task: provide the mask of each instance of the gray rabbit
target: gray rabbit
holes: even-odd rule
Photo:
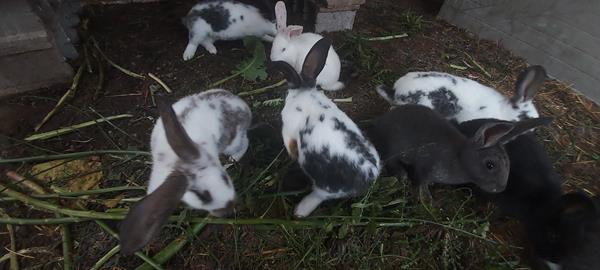
[[[441,115],[425,106],[417,105],[404,105],[395,108],[375,120],[368,133],[388,170],[392,173],[396,173],[402,170],[406,171],[421,200],[430,200],[430,195],[427,186],[432,183],[453,184],[473,183],[485,191],[496,193],[505,190],[508,177],[510,164],[504,146],[509,141],[535,127],[549,123],[551,119],[543,118],[528,119],[520,122],[502,122],[485,124],[471,137],[467,137]]]

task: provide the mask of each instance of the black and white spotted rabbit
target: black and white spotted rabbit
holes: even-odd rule
[[[272,1],[262,0],[251,1],[221,0],[210,0],[195,5],[182,20],[189,32],[189,42],[184,52],[183,57],[184,60],[190,60],[194,55],[197,49],[198,45],[202,45],[210,54],[216,54],[217,50],[213,43],[218,40],[231,40],[240,39],[247,36],[255,36],[271,43],[277,33],[275,21],[274,7],[267,7],[267,5],[274,5]]]
[[[232,213],[236,195],[233,183],[219,159],[219,154],[224,154],[236,160],[240,160],[248,148],[247,130],[251,122],[251,110],[242,99],[228,91],[221,89],[214,89],[182,98],[171,106],[159,103],[160,118],[156,122],[151,137],[151,147],[153,163],[148,188],[148,195],[132,207],[120,227],[121,253],[130,254],[140,249],[154,237],[181,201],[193,208],[205,210],[214,216],[226,216]]]
[[[379,85],[376,89],[381,96],[393,105],[416,104],[428,107],[436,111],[448,119],[455,120],[459,123],[474,119],[491,118],[509,121],[515,121],[527,118],[537,118],[539,115],[532,101],[539,88],[543,86],[546,76],[546,72],[542,66],[530,66],[519,75],[515,87],[515,95],[509,99],[496,90],[469,79],[439,72],[410,72],[398,79],[392,88]]]
[[[303,63],[301,72],[299,75],[292,66],[282,61],[273,62],[272,66],[283,72],[290,86],[281,115],[283,123],[282,134],[285,146],[290,155],[297,160],[304,173],[313,181],[313,191],[303,198],[295,210],[295,215],[299,217],[307,216],[325,200],[347,197],[359,196],[365,193],[378,176],[380,171],[380,162],[378,154],[372,145],[363,135],[357,125],[326,96],[316,89],[316,79],[325,64],[331,44],[328,39],[321,39],[312,46]]]

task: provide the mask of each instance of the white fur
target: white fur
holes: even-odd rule
[[[280,0],[276,5],[277,29],[277,34],[273,41],[270,56],[271,61],[283,61],[289,63],[300,74],[302,66],[307,55],[310,50],[317,41],[324,37],[315,33],[301,33],[302,28],[298,26],[291,26],[287,27],[287,14],[285,8],[285,4]],[[316,78],[316,82],[322,89],[330,91],[336,91],[342,89],[345,85],[339,79],[341,68],[341,63],[338,55],[332,46],[328,53],[325,66]],[[299,29],[299,31],[290,31],[291,28]]]
[[[394,87],[395,92],[393,97],[389,97],[381,87],[376,88],[378,93],[393,105],[402,105],[407,103],[400,100],[400,97],[416,93],[417,91],[421,91],[426,94],[437,90],[444,87],[452,92],[458,100],[458,105],[463,108],[455,115],[443,115],[448,118],[457,120],[459,123],[475,119],[488,118],[492,118],[510,121],[518,121],[520,113],[525,112],[527,117],[536,119],[539,115],[532,101],[530,100],[521,100],[515,104],[515,109],[509,99],[496,90],[469,79],[439,72],[410,72],[400,78],[395,82]],[[433,109],[435,109],[430,99],[424,95],[417,104],[423,105]],[[418,78],[419,75],[432,73],[448,77],[424,77]],[[456,85],[452,84],[452,78],[456,81]]]
[[[281,114],[283,123],[282,132],[285,146],[289,153],[293,154],[290,146],[293,141],[297,141],[298,153],[298,161],[301,166],[306,162],[304,152],[309,149],[318,150],[328,146],[331,156],[341,156],[349,162],[359,165],[361,170],[366,173],[371,172],[373,179],[363,179],[369,183],[374,182],[379,174],[380,168],[379,157],[374,147],[367,141],[370,152],[376,159],[376,165],[369,162],[360,163],[361,156],[354,149],[349,149],[345,141],[345,134],[334,128],[334,122],[330,119],[335,118],[343,122],[348,129],[362,136],[362,133],[355,123],[328,98],[322,92],[315,89],[304,89],[300,90],[289,90],[284,107]],[[296,208],[295,212],[296,216],[307,216],[324,200],[339,198],[354,195],[341,192],[330,193],[315,186],[313,192],[306,196]],[[300,142],[300,131],[307,126],[307,117],[309,126],[314,126],[312,133],[304,135],[306,145],[302,146]],[[319,119],[322,114],[324,119],[321,123]],[[330,168],[335,171],[338,168]],[[322,107],[327,105],[328,109]]]
[[[158,119],[152,132],[151,139],[151,144],[153,163],[148,189],[148,195],[158,188],[165,180],[168,175],[178,166],[194,173],[196,177],[190,180],[188,190],[191,188],[209,191],[213,200],[211,203],[205,204],[201,201],[191,191],[186,191],[182,199],[186,204],[194,208],[210,211],[224,208],[228,202],[235,199],[235,190],[229,178],[229,185],[221,179],[221,175],[227,175],[219,160],[220,153],[239,159],[243,156],[248,146],[248,140],[246,131],[251,123],[236,123],[238,131],[231,144],[219,148],[218,141],[223,134],[222,121],[227,121],[226,115],[223,115],[222,111],[210,108],[211,104],[227,103],[234,108],[250,112],[248,105],[239,97],[232,95],[215,97],[211,99],[200,99],[206,95],[221,92],[231,94],[227,91],[222,89],[214,89],[185,97],[173,104],[174,111],[180,118],[182,111],[196,104],[188,113],[185,121],[180,121],[189,136],[199,149],[200,159],[190,163],[183,163],[171,148],[166,138],[163,122]]]
[[[273,41],[270,57],[271,61],[283,61],[293,66],[296,71],[300,72],[305,59],[310,49],[317,41],[323,38],[321,35],[313,33],[304,33],[296,37],[289,38],[284,34],[278,34]],[[316,79],[317,85],[321,86],[322,89],[332,91],[340,90],[344,87],[343,83],[339,81],[339,77],[341,69],[341,65],[339,57],[332,46],[331,47],[324,67]]]
[[[189,35],[190,39],[183,55],[183,60],[190,60],[194,55],[198,45],[202,45],[209,53],[216,54],[217,50],[213,43],[215,40],[233,40],[242,38],[248,36],[254,36],[259,37],[266,41],[271,42],[276,34],[276,24],[264,18],[256,7],[250,6],[245,4],[233,2],[221,2],[224,8],[229,11],[230,17],[230,25],[224,30],[214,32],[211,27],[206,21],[199,17],[194,21],[189,29]],[[218,2],[207,2],[195,5],[190,11],[199,11],[208,8]],[[235,23],[231,20],[235,18]],[[241,15],[244,19],[240,20]]]
[[[546,260],[544,260],[544,261],[550,270],[561,270],[562,268],[563,267],[559,264],[554,263]]]

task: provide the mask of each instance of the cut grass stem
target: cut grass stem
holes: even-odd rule
[[[37,131],[55,114],[63,107],[68,100],[72,99],[76,92],[79,84],[79,82],[82,76],[85,65],[81,65],[78,69],[73,79],[72,83],[70,87],[60,99],[54,107],[33,130]]]
[[[371,41],[381,41],[394,39],[408,37],[408,35],[407,33],[403,33],[401,34],[385,36],[378,37],[364,38],[364,40]]]
[[[167,93],[171,93],[173,92],[170,87],[169,87],[160,79],[152,73],[148,73],[148,76],[157,82]]]
[[[195,236],[202,231],[202,230],[206,225],[206,223],[197,223],[192,225],[187,230],[172,241],[162,250],[151,258],[158,264],[163,264],[171,258],[180,250]],[[148,263],[144,263],[144,264],[136,268],[135,270],[151,270],[152,268]]]
[[[45,161],[61,159],[75,158],[79,158],[94,155],[140,155],[149,156],[152,154],[146,151],[126,150],[97,150],[95,151],[89,151],[70,153],[65,154],[49,155],[44,155],[28,157],[17,158],[9,159],[0,159],[0,164],[17,163],[22,162]]]
[[[246,96],[250,96],[265,93],[269,91],[269,90],[280,86],[286,83],[286,80],[282,80],[274,84],[269,85],[264,87],[249,91],[237,93],[237,95],[241,97]]]
[[[138,251],[133,254],[135,255],[147,263],[155,269],[158,270],[163,270],[163,268],[157,263],[152,259],[147,256],[140,251]],[[98,220],[94,221],[105,231],[114,238],[119,239],[118,235],[112,228],[102,221]]]
[[[91,270],[95,270],[102,269],[102,267],[106,262],[120,251],[120,245],[118,245],[114,247],[102,257],[97,261],[91,269]]]
[[[111,60],[100,48],[97,41],[92,37],[90,39],[96,49],[101,56],[111,65],[119,70],[125,74],[135,78],[142,79],[146,78],[145,77],[145,76],[139,74],[128,70],[120,66]]]
[[[80,129],[99,124],[99,123],[108,122],[114,120],[133,117],[133,115],[127,114],[123,114],[119,115],[111,116],[107,117],[103,117],[95,120],[85,122],[70,126],[61,128],[56,130],[35,134],[28,137],[24,139],[25,141],[44,140],[56,137],[76,131]]]

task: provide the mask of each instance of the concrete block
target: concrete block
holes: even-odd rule
[[[353,27],[354,21],[356,14],[356,10],[350,10],[348,11],[322,12],[319,12],[316,17],[316,21],[315,30],[317,33],[326,32],[330,32],[347,30],[351,30]]]

